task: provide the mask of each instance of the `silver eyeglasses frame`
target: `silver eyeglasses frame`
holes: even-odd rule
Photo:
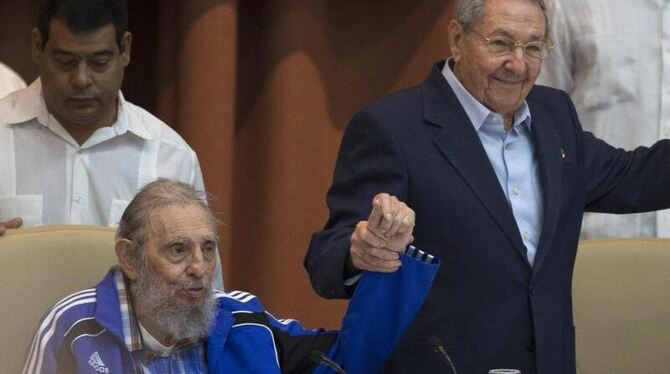
[[[506,36],[485,36],[473,29],[470,31],[482,39],[488,50],[491,54],[501,56],[511,54],[517,48],[521,48],[524,55],[530,58],[541,60],[547,57],[554,46],[554,45],[550,39],[530,41],[525,43],[518,42]]]

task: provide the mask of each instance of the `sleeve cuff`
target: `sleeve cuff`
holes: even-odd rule
[[[404,254],[409,257],[421,262],[428,264],[435,264],[439,263],[438,258],[413,246],[414,245],[409,245],[406,249]]]

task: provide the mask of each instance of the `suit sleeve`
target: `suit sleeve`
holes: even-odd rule
[[[395,196],[401,200],[406,200],[407,192],[407,179],[405,161],[400,150],[399,142],[384,123],[369,112],[361,112],[352,119],[343,137],[334,173],[332,185],[327,195],[327,203],[330,214],[324,229],[313,235],[304,263],[316,292],[321,296],[327,298],[349,298],[353,290],[344,285],[344,268],[350,245],[350,237],[359,221],[367,219],[372,207],[372,199],[377,193],[385,192]]]
[[[573,104],[564,93],[565,99],[568,103],[575,126],[576,137],[581,155],[580,159],[583,183],[585,190],[585,211],[619,214],[636,213],[670,208],[670,140],[665,139],[657,142],[650,147],[639,147],[631,151],[616,148],[597,138],[589,132],[582,130]]]

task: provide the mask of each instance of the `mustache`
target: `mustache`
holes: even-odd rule
[[[97,90],[89,88],[73,88],[67,92],[66,97],[72,99],[98,99],[100,96],[100,92]]]
[[[96,95],[76,94],[78,95],[72,95],[68,96],[68,99],[73,100],[83,100],[98,99],[98,96]]]
[[[173,284],[173,290],[178,291],[190,289],[195,288],[202,288],[211,289],[211,280],[204,279],[190,279],[180,280]]]
[[[161,280],[147,269],[141,273],[139,278],[130,285],[132,294],[135,298],[135,307],[138,313],[149,317],[159,326],[167,331],[170,336],[177,341],[186,338],[193,338],[206,337],[218,311],[216,300],[212,296],[212,288],[208,287],[212,280],[207,277],[183,279],[169,285]],[[199,287],[206,287],[209,295],[201,306],[188,308],[178,305],[175,295],[177,289]]]
[[[517,82],[526,81],[528,78],[527,74],[516,74],[505,69],[499,69],[491,76],[495,79],[501,80],[507,82]]]
[[[514,75],[500,76],[502,75],[494,75],[493,78],[499,81],[501,81],[507,83],[518,83],[527,81],[526,77],[522,77]]]

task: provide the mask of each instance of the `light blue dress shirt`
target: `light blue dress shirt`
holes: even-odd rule
[[[508,202],[512,209],[519,232],[527,251],[527,258],[532,267],[535,258],[543,221],[543,205],[541,185],[539,178],[538,164],[534,146],[531,136],[531,115],[525,99],[515,113],[512,129],[505,130],[504,123],[502,115],[491,111],[470,94],[458,80],[449,67],[451,63],[451,58],[445,65],[442,72],[470,120],[485,150]]]

